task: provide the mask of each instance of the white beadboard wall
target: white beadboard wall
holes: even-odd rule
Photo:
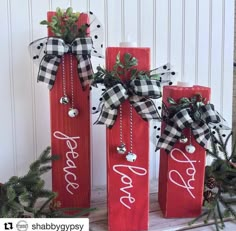
[[[105,33],[105,46],[118,46],[120,41],[130,39],[137,42],[139,46],[151,47],[152,67],[156,67],[170,61],[178,73],[177,80],[186,81],[196,84],[212,87],[212,102],[230,124],[232,120],[232,92],[233,66],[234,0],[98,0],[94,1],[86,0],[46,0],[42,1],[34,0],[0,0],[0,7],[1,39],[0,46],[1,55],[0,60],[0,95],[1,101],[0,124],[0,182],[5,182],[11,175],[21,175],[25,173],[29,165],[50,143],[49,99],[46,85],[36,83],[37,69],[30,60],[27,46],[33,40],[46,36],[46,28],[38,23],[46,17],[47,10],[55,10],[57,6],[64,8],[71,6],[77,11],[93,11],[104,25]],[[105,128],[101,126],[92,126],[92,187],[106,185],[105,140]],[[159,153],[154,153],[153,136],[150,141],[150,178],[154,179],[158,177],[159,162]],[[95,105],[99,97],[97,89],[93,89],[91,107]],[[159,124],[150,123],[150,136],[157,135],[153,128]],[[93,65],[104,64],[104,60],[93,58]],[[47,186],[51,186],[50,173],[46,176]],[[97,116],[92,115],[93,122]]]

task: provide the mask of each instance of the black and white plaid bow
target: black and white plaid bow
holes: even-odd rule
[[[41,61],[39,69],[38,77],[38,81],[41,81],[47,83],[50,90],[52,88],[55,82],[56,74],[63,55],[67,53],[71,53],[75,55],[78,61],[78,66],[77,68],[80,81],[83,87],[90,83],[90,79],[91,81],[93,76],[92,64],[91,66],[90,56],[93,44],[91,37],[81,38],[77,38],[70,44],[65,44],[64,40],[60,38],[53,37],[49,37],[44,52],[45,54]]]
[[[168,121],[166,126],[158,142],[156,150],[161,148],[165,149],[167,153],[169,153],[177,141],[181,136],[184,128],[191,128],[194,137],[199,144],[206,149],[208,144],[208,140],[210,139],[210,128],[213,124],[217,124],[221,122],[221,118],[218,113],[214,109],[214,105],[210,104],[207,104],[200,107],[199,111],[201,115],[201,119],[199,121],[195,121],[192,117],[190,108],[183,109],[178,112]]]
[[[102,96],[102,103],[101,112],[95,124],[104,124],[108,127],[111,128],[114,124],[116,120],[117,116],[118,108],[125,100],[129,98],[129,102],[135,109],[138,114],[145,120],[156,119],[160,119],[160,116],[151,98],[161,98],[160,82],[156,80],[144,80],[136,79],[131,81],[127,85],[119,83],[108,89]]]

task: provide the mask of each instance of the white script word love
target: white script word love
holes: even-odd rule
[[[79,188],[79,184],[77,182],[76,184],[77,178],[76,174],[72,172],[73,170],[77,169],[77,167],[74,161],[74,160],[78,158],[79,156],[78,152],[74,151],[76,150],[78,146],[77,139],[80,139],[80,137],[70,137],[66,135],[59,131],[55,131],[53,134],[54,137],[60,140],[64,140],[66,143],[68,150],[66,153],[66,165],[63,169],[64,173],[65,173],[64,178],[67,184],[66,189],[71,195],[75,195],[74,194],[73,190],[75,190]]]
[[[135,199],[128,190],[133,188],[133,181],[131,177],[123,173],[122,170],[124,171],[126,169],[130,170],[130,172],[134,174],[139,176],[143,176],[147,174],[147,170],[144,168],[139,167],[135,166],[125,165],[114,165],[113,168],[114,171],[121,176],[121,181],[125,186],[120,188],[120,192],[121,190],[124,194],[124,196],[120,197],[120,203],[122,203],[126,208],[131,209],[131,207],[126,203],[133,204],[135,201]]]
[[[187,190],[191,197],[195,199],[195,197],[193,194],[192,190],[194,190],[193,183],[195,180],[196,169],[194,165],[197,161],[195,160],[190,160],[186,154],[182,151],[179,149],[175,148],[171,151],[170,156],[174,161],[175,161],[185,165],[188,164],[188,168],[186,168],[186,176],[184,177],[181,175],[179,171],[175,170],[173,170],[169,171],[169,179],[170,179],[172,183]],[[184,158],[184,160],[180,160],[175,157],[174,153],[177,154],[181,154]]]

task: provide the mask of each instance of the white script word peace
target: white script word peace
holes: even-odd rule
[[[122,169],[127,169],[127,168],[133,173],[140,176],[143,176],[147,174],[147,170],[144,168],[139,167],[135,166],[125,165],[114,165],[113,168],[113,170],[121,176],[121,181],[125,186],[119,189],[126,195],[120,197],[120,201],[126,208],[131,209],[131,208],[125,201],[125,200],[131,204],[132,204],[135,202],[135,198],[131,195],[131,193],[126,190],[133,188],[133,183],[132,178],[127,175],[126,176],[123,172],[122,174]]]
[[[186,182],[186,177],[183,177],[177,170],[173,170],[169,171],[169,178],[171,181],[173,183],[178,186],[186,189],[191,196],[191,197],[195,199],[195,197],[192,192],[193,189],[194,191],[194,187],[192,185],[193,181],[195,181],[196,167],[195,169],[194,163],[198,162],[195,160],[190,160],[186,154],[182,151],[179,149],[175,148],[171,151],[170,156],[174,161],[184,164],[189,164],[189,166],[190,167],[186,168],[186,175],[190,177]],[[174,153],[179,154],[177,153],[182,154],[185,159],[186,160],[181,160],[177,159],[174,155]],[[174,175],[180,178],[179,179],[178,181],[177,181],[173,179]],[[175,178],[176,180],[176,177]]]
[[[75,164],[74,160],[78,158],[79,156],[78,152],[74,151],[77,149],[78,145],[76,139],[80,139],[80,137],[70,137],[66,135],[59,131],[55,131],[53,134],[54,137],[60,140],[62,140],[66,141],[66,144],[69,150],[66,153],[66,167],[63,168],[63,170],[65,174],[64,178],[67,184],[66,189],[71,195],[75,195],[74,194],[72,191],[73,189],[75,190],[79,188],[79,184],[77,182],[76,184],[77,178],[76,174],[72,172],[72,170],[77,168],[76,164]]]

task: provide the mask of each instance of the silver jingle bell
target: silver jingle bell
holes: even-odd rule
[[[184,144],[188,142],[188,138],[184,136],[182,136],[179,140],[179,142]]]
[[[69,117],[74,118],[72,117],[76,117],[79,113],[78,109],[74,108],[70,108],[68,112]]]
[[[126,150],[125,144],[123,142],[121,145],[117,147],[117,152],[120,154],[125,154]]]
[[[185,148],[186,152],[191,153],[189,154],[193,154],[195,152],[196,148],[191,144],[187,145]]]
[[[133,153],[129,152],[128,153],[126,156],[126,160],[130,162],[134,162],[137,158],[137,155]]]
[[[68,104],[70,101],[69,97],[65,96],[62,96],[60,99],[60,103],[63,104]]]

